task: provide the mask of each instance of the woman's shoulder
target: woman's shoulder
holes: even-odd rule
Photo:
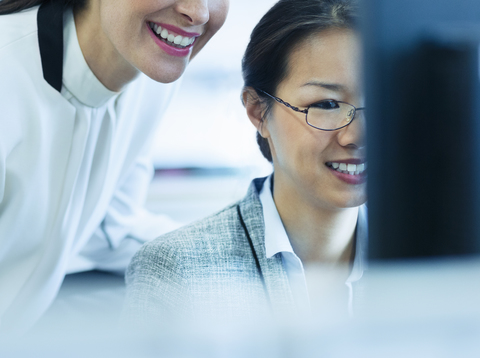
[[[233,204],[218,213],[174,231],[161,236],[154,240],[144,244],[131,260],[126,272],[126,283],[130,291],[139,291],[152,290],[154,296],[158,296],[157,287],[168,287],[171,292],[192,286],[193,290],[207,281],[211,283],[218,281],[218,277],[233,277],[232,271],[239,272],[238,267],[244,267],[251,254],[249,245],[238,219],[237,204]]]
[[[37,38],[37,23],[36,16],[37,18],[38,7],[34,7],[27,10],[22,11],[18,13],[6,15],[0,15],[0,50],[6,49],[9,45],[20,41],[33,35]]]
[[[249,230],[256,230],[251,227],[261,227],[262,209],[257,196],[253,194],[255,190],[255,180],[243,199],[205,218],[163,235],[143,245],[133,258],[130,264],[127,274],[131,276],[140,271],[149,274],[157,275],[159,271],[169,271],[169,274],[179,274],[183,272],[195,271],[200,266],[216,267],[221,270],[223,263],[241,261],[252,254],[246,231],[249,224],[254,217],[256,225],[251,226]],[[243,219],[247,222],[247,226],[241,221],[240,210]]]
[[[212,215],[171,232],[163,235],[143,245],[141,249],[136,253],[137,258],[153,257],[157,257],[161,255],[174,255],[178,257],[186,255],[191,256],[204,256],[210,253],[218,254],[236,245],[236,242],[242,233],[238,217],[237,208],[238,204],[235,203]]]
[[[152,317],[158,315],[165,318],[167,312],[189,312],[194,315],[219,313],[218,307],[222,307],[223,311],[233,316],[255,308],[257,300],[264,300],[264,293],[247,234],[253,234],[250,216],[258,218],[258,225],[261,218],[261,206],[257,206],[258,198],[252,195],[255,186],[251,186],[246,196],[241,200],[208,217],[161,236],[154,240],[145,244],[134,256],[126,272],[127,295],[125,317]],[[248,218],[243,217],[248,212]]]

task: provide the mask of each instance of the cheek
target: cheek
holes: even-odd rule
[[[297,116],[288,109],[277,106],[265,123],[270,146],[272,150],[272,155],[276,156],[276,160],[279,165],[297,168],[296,170],[301,170],[306,176],[307,172],[317,171],[320,165],[323,165],[326,160],[326,154],[335,139],[334,132],[319,131],[308,126],[302,116]]]
[[[102,6],[101,11],[101,22],[103,31],[114,45],[118,45],[122,41],[120,40],[124,37],[124,33],[128,30],[129,25],[124,14],[130,11],[124,7],[120,6],[116,7],[109,2]]]
[[[129,0],[113,1],[101,1],[101,20],[106,32],[107,32],[113,37],[121,37],[115,34],[122,34],[124,39],[127,34],[132,37],[142,29],[146,15],[152,12],[152,5],[138,3]],[[124,40],[128,42],[129,40]]]
[[[229,0],[216,0],[211,2],[211,4],[209,7],[209,13],[210,17],[209,22],[211,27],[216,31],[223,25],[226,19],[228,13],[229,7]]]
[[[208,23],[207,30],[204,37],[206,43],[221,27],[222,27],[226,19],[229,7],[229,1],[225,0],[214,0],[209,3],[209,19]]]
[[[272,155],[274,155],[279,165],[284,166],[295,166],[299,165],[304,161],[305,157],[311,148],[311,146],[307,144],[311,140],[303,132],[291,125],[278,125],[279,120],[273,118],[273,121],[276,121],[275,125],[268,126],[269,140],[269,144],[272,151]]]
[[[302,131],[285,131],[272,133],[272,143],[277,159],[278,164],[285,167],[286,166],[293,168],[301,176],[319,176],[325,168],[325,162],[329,159],[328,154],[330,146],[333,140],[331,134],[320,132],[318,133],[308,130],[308,128]]]

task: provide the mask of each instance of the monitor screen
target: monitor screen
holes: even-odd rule
[[[476,0],[441,1],[437,0],[364,0],[365,85],[366,89],[368,161],[369,255],[371,260],[397,259],[480,254],[480,93],[479,72],[480,2]]]

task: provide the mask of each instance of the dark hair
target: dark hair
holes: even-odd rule
[[[65,7],[70,7],[81,8],[86,5],[87,0],[2,0],[0,3],[0,15],[6,15],[22,11],[41,4],[48,1],[55,1],[63,3]]]
[[[250,87],[256,90],[259,101],[265,103],[266,109],[263,117],[264,119],[273,105],[273,99],[257,90],[265,91],[275,96],[278,85],[288,76],[288,63],[289,55],[296,45],[309,36],[327,29],[336,28],[355,28],[357,21],[357,8],[355,0],[280,0],[264,15],[253,31],[242,61],[242,70],[244,82],[244,88]],[[267,140],[257,132],[257,141],[261,151],[266,159],[272,162],[272,156]]]

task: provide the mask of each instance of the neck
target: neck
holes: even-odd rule
[[[102,30],[100,19],[100,11],[98,2],[88,1],[87,6],[79,11],[74,11],[74,17],[79,44],[85,59],[89,67],[101,83],[107,88],[112,91],[118,92],[138,75],[140,72],[127,62],[118,52]]]
[[[275,176],[274,193],[274,200],[290,241],[295,252],[304,264],[317,263],[328,265],[344,265],[352,262],[354,237],[358,214],[358,207],[341,209],[317,206],[310,201],[304,200],[305,196],[293,190]]]

